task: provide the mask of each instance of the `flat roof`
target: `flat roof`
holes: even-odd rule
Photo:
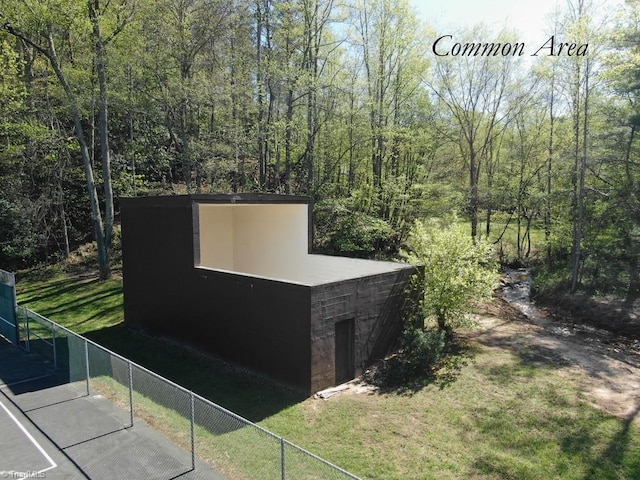
[[[198,265],[194,268],[255,278],[260,278],[285,283],[311,287],[368,277],[415,268],[411,265],[397,262],[362,259],[314,254],[308,254],[294,271],[280,272],[274,272],[264,275],[248,271],[232,270]]]
[[[307,196],[264,193],[231,193],[229,194],[201,194],[179,195],[142,196],[132,197],[120,197],[120,202],[124,204],[128,207],[138,207],[160,206],[164,207],[181,205],[181,206],[193,203],[212,204],[276,204],[280,203],[297,204],[311,204],[311,198]]]

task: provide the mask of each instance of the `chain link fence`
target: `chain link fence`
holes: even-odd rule
[[[190,454],[190,465],[167,465],[167,478],[177,477],[186,470],[196,470],[198,462],[204,462],[223,474],[227,480],[329,480],[360,479],[344,470],[190,391],[166,379],[26,308],[17,306],[20,345],[29,352],[36,352],[49,359],[55,368],[67,371],[69,382],[78,384],[86,395],[101,395],[119,407],[120,415],[110,415],[109,426],[105,425],[105,433],[114,428],[115,421],[121,429],[131,428],[139,422],[150,426]],[[80,423],[86,422],[101,423],[100,419],[79,419]],[[160,459],[163,452],[151,452]]]

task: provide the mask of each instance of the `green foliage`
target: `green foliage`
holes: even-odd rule
[[[586,201],[580,272],[581,290],[621,292],[637,284],[640,242],[630,233],[640,228],[639,185],[640,51],[640,3],[629,0],[601,26],[615,48],[589,50],[590,70],[598,76],[589,81],[588,115],[583,115],[584,96],[574,75],[584,57],[536,58],[531,68],[498,58],[473,57],[461,62],[424,55],[433,32],[415,16],[406,0],[383,2],[260,2],[115,0],[100,3],[100,26],[106,45],[111,162],[114,196],[199,192],[274,192],[312,195],[316,203],[315,249],[324,253],[383,258],[395,255],[415,218],[441,217],[452,210],[478,213],[478,236],[484,236],[486,227],[503,263],[546,262],[550,281],[564,279],[572,261],[573,227],[576,222],[576,148],[587,142]],[[87,238],[93,232],[70,105],[53,69],[43,54],[10,34],[15,28],[43,48],[53,41],[60,66],[74,93],[94,159],[100,158],[98,95],[91,24],[86,2],[77,0],[5,0],[0,25],[0,198],[11,205],[3,218],[4,260],[31,263],[56,256]],[[588,5],[558,14],[559,36],[581,37],[595,16]],[[25,246],[25,229],[37,232]],[[102,173],[95,171],[97,186],[103,185]],[[574,136],[587,125],[587,137]],[[574,124],[581,117],[588,125]]]
[[[598,295],[613,295],[624,297],[634,287],[633,279],[640,257],[640,228],[634,222],[633,218],[636,214],[627,203],[625,211],[618,203],[622,199],[614,197],[604,201],[597,198],[590,200],[587,210],[585,226],[585,233],[582,243],[581,265],[579,279],[579,290],[583,293]],[[534,265],[535,289],[542,293],[570,291],[568,269],[571,259],[570,253],[571,227],[568,223],[558,223],[549,243],[552,256],[543,264]]]
[[[0,111],[3,115],[0,118],[0,127],[3,127],[11,121],[16,119],[9,116],[23,109],[23,103],[26,91],[19,81],[18,75],[20,67],[20,60],[16,52],[11,47],[8,42],[0,38],[0,98],[3,102],[0,102]],[[0,136],[4,133],[0,130]]]
[[[33,261],[38,250],[39,237],[36,233],[31,222],[31,215],[25,209],[24,204],[13,203],[0,198],[0,264],[6,269],[14,269],[23,267]]]
[[[402,333],[401,344],[401,349],[393,355],[370,368],[364,375],[365,381],[385,391],[407,392],[411,391],[416,392],[430,384],[435,383],[443,387],[455,379],[461,368],[466,362],[468,356],[465,348],[461,347],[455,338],[449,336],[446,331],[437,329],[426,329],[409,327]]]
[[[420,279],[422,290],[422,312],[425,318],[432,318],[436,320],[439,329],[451,333],[453,329],[470,323],[469,314],[477,303],[489,299],[497,285],[497,268],[491,245],[483,240],[473,241],[465,232],[463,228],[456,220],[447,225],[437,220],[431,220],[427,222],[415,221],[408,240],[408,251],[404,255],[409,262],[423,269]]]
[[[468,363],[471,356],[471,350],[466,342],[444,330],[436,328],[418,328],[414,326],[409,326],[403,331],[400,341],[400,347],[398,351],[370,367],[363,375],[365,382],[374,385],[384,392],[392,392],[402,394],[413,394],[432,385],[437,385],[440,389],[449,386],[457,380],[462,370]]]
[[[416,328],[408,328],[403,334],[402,342],[405,362],[411,371],[417,374],[428,372],[435,368],[444,357],[446,353],[446,349],[448,341],[445,330],[424,329]]]
[[[535,266],[532,270],[532,275],[535,280],[533,287],[536,294],[546,292],[551,292],[555,290],[568,290],[570,283],[570,279],[566,268],[558,268],[553,265],[550,267],[544,264],[540,264]]]
[[[389,257],[396,251],[399,237],[390,224],[384,220],[359,211],[350,205],[349,199],[345,200],[327,200],[319,202],[315,205],[315,246],[317,250],[325,254],[354,256],[364,258]]]

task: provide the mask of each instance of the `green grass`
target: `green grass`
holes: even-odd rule
[[[463,368],[456,381],[442,389],[432,385],[413,395],[348,395],[322,402],[307,401],[262,422],[269,428],[278,431],[365,478],[374,479],[590,479],[640,479],[640,430],[638,426],[610,416],[584,402],[578,388],[580,377],[563,367],[551,368],[529,366],[513,353],[482,348],[477,350],[472,363]],[[327,445],[327,438],[341,439],[333,445]]]
[[[195,403],[196,424],[194,429],[196,457],[208,463],[230,480],[249,480],[257,478],[266,479],[280,479],[281,456],[280,443],[277,438],[269,436],[258,428],[219,414],[197,399]],[[143,420],[187,451],[191,451],[191,428],[189,412],[180,413],[138,392],[134,392],[133,400],[136,422]],[[130,410],[128,387],[109,377],[102,376],[91,379],[91,389],[110,399],[126,411]],[[297,473],[296,478],[312,480],[319,477],[300,475],[301,469],[296,467]],[[177,403],[186,405],[188,398],[184,397]]]
[[[471,352],[473,360],[463,367],[455,381],[444,388],[432,384],[413,394],[342,394],[326,400],[301,399],[293,393],[188,349],[131,331],[122,325],[122,295],[119,281],[98,282],[90,278],[76,279],[63,276],[46,279],[24,276],[18,282],[18,302],[71,328],[239,414],[365,479],[523,479],[628,480],[640,478],[640,426],[636,423],[613,417],[590,405],[582,396],[580,386],[584,375],[562,363],[544,365],[533,362],[520,352],[474,345]],[[240,455],[251,456],[251,447]]]
[[[511,263],[517,260],[518,231],[517,224],[517,220],[515,215],[509,220],[509,215],[501,212],[495,212],[492,217],[490,234],[488,238],[491,243],[495,243],[495,248],[502,262],[506,264]],[[544,254],[545,244],[545,235],[544,228],[540,221],[532,222],[530,233],[531,249],[529,260],[540,260]],[[486,212],[481,212],[478,225],[478,232],[482,238],[486,238]],[[523,220],[521,226],[521,241],[522,255],[526,254],[527,244],[524,238],[526,231],[526,221]],[[465,223],[470,224],[467,220]]]
[[[196,423],[194,431],[196,458],[208,463],[230,480],[281,479],[282,446],[279,439],[254,426],[212,410],[207,404],[196,398],[194,405]],[[138,392],[134,392],[133,399],[136,423],[140,418],[187,451],[191,450],[190,419],[188,412],[181,414]],[[287,477],[299,480],[314,480],[323,479],[334,472],[321,463],[289,445],[285,445],[285,453]],[[91,391],[99,393],[113,401],[125,411],[130,409],[128,387],[110,377],[100,376],[91,379]]]
[[[101,282],[95,277],[82,278],[60,275],[53,278],[47,279],[32,278],[28,277],[18,279],[18,303],[29,308],[34,311],[63,325],[77,333],[83,334],[111,327],[123,321],[123,298],[121,281],[116,279]]]

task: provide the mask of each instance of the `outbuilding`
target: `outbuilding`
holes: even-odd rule
[[[230,194],[121,198],[122,245],[125,322],[193,344],[209,352],[262,373],[309,394],[355,378],[370,363],[385,354],[400,332],[406,287],[414,270],[406,264],[311,254],[312,232],[312,206],[309,197],[269,194]]]

